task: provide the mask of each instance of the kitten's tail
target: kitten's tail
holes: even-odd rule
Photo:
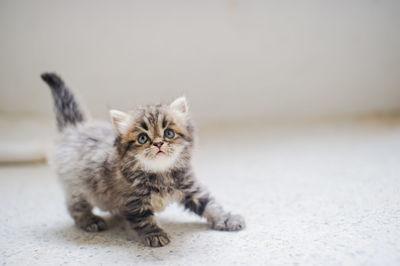
[[[71,125],[74,126],[79,123],[84,122],[85,118],[81,110],[72,93],[61,78],[57,75],[53,73],[42,73],[41,78],[50,86],[54,102],[58,130],[61,132],[66,127]]]

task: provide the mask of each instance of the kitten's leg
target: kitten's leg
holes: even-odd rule
[[[213,229],[217,230],[230,231],[235,231],[243,229],[245,226],[245,222],[242,216],[233,214],[224,210],[209,194],[205,189],[199,186],[194,184],[191,187],[186,184],[183,190],[184,196],[181,202],[185,208],[190,210],[198,215],[206,218],[211,225]],[[188,182],[189,184],[192,182]]]
[[[135,198],[128,201],[122,213],[122,215],[128,222],[130,228],[136,231],[141,238],[147,246],[155,247],[159,247],[167,245],[170,241],[170,237],[158,224],[154,216],[154,213],[150,204],[146,204],[143,200],[139,198]]]
[[[103,218],[100,217],[93,214],[92,211],[93,206],[92,206],[81,196],[74,195],[70,195],[67,200],[68,208],[70,214],[73,218],[77,226],[82,229],[88,232],[96,232],[105,230],[107,227],[106,223]]]

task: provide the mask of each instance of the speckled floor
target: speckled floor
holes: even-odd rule
[[[62,191],[50,167],[45,165],[17,166],[4,166],[0,168],[0,263],[4,265],[114,265],[143,265],[147,264],[180,265],[400,265],[400,122],[396,120],[349,123],[334,123],[292,127],[251,128],[251,126],[203,131],[195,158],[195,166],[200,180],[208,186],[218,200],[228,209],[243,214],[247,222],[246,230],[236,233],[211,231],[203,220],[187,213],[177,206],[172,206],[159,215],[160,222],[172,236],[172,243],[166,247],[153,249],[139,244],[123,230],[118,222],[111,220],[112,229],[103,233],[89,234],[75,228],[65,209]]]

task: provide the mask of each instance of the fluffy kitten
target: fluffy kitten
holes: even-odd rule
[[[231,231],[239,230],[245,227],[244,219],[240,216],[228,213],[210,197],[207,191],[199,185],[193,174],[191,166],[191,156],[193,145],[193,126],[190,119],[185,98],[179,98],[168,105],[157,105],[138,108],[128,113],[114,110],[110,111],[112,124],[86,121],[85,117],[71,92],[57,74],[45,73],[40,76],[50,86],[54,102],[58,128],[62,136],[56,148],[55,165],[57,173],[65,187],[68,209],[77,226],[88,232],[97,232],[107,228],[104,219],[92,213],[92,208],[96,206],[115,215],[122,216],[128,223],[130,228],[136,231],[146,245],[154,247],[163,246],[170,242],[170,238],[157,222],[153,214],[164,209],[171,201],[177,201],[190,211],[207,218],[213,229]]]

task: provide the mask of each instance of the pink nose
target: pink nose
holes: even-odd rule
[[[162,148],[160,147],[164,144],[161,140],[161,142],[154,142],[153,145],[159,147],[157,148]]]

